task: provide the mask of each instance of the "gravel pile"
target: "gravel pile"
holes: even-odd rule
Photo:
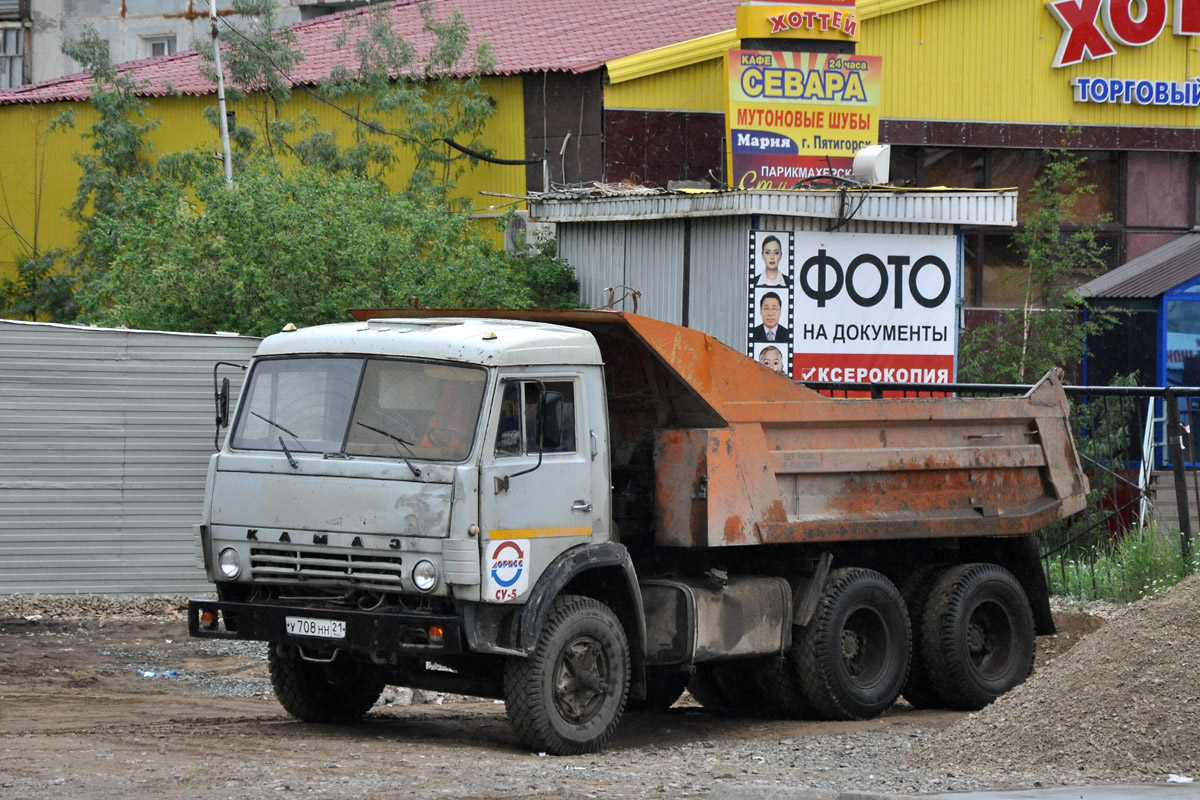
[[[1200,779],[1200,626],[1200,574],[1161,594],[1138,602],[1115,614],[1105,625],[990,706],[933,737],[928,744],[903,758],[908,765],[949,774],[1000,774],[1066,783],[1162,780],[1172,773]]]
[[[133,596],[13,594],[0,596],[0,620],[38,618],[50,620],[113,619],[173,619],[186,620],[187,596]]]

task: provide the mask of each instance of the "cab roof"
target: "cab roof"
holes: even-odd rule
[[[486,366],[575,364],[580,365],[599,365],[603,362],[595,338],[588,331],[545,322],[445,316],[416,319],[381,318],[360,322],[323,325],[275,334],[263,340],[257,351],[257,356],[316,354],[350,354],[411,357],[455,361]]]

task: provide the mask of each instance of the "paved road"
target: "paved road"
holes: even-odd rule
[[[1149,784],[1057,787],[941,794],[922,796],[922,800],[1009,800],[1200,800],[1200,783],[1172,783],[1162,782]]]
[[[735,790],[727,792],[715,791],[710,795],[710,800],[1200,800],[1200,783],[1161,783],[1147,784],[1055,787],[914,795],[885,794],[870,792],[841,792],[830,790],[797,789],[793,790]]]

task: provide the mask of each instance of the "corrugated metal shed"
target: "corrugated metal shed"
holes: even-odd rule
[[[1140,299],[1158,298],[1168,291],[1200,276],[1200,233],[1189,233],[1092,280],[1079,288],[1080,295],[1084,297]]]
[[[183,594],[210,590],[199,566],[192,527],[200,518],[208,458],[214,449],[213,364],[220,360],[246,363],[259,342],[255,338],[120,330],[0,321],[0,504],[0,593]],[[241,380],[241,370],[225,370],[236,390]]]
[[[846,190],[760,191],[643,194],[595,198],[548,194],[530,200],[531,219],[549,222],[601,222],[671,218],[767,214],[828,219],[851,217],[856,220],[958,225],[1016,227],[1017,190],[953,190],[864,187]]]
[[[750,230],[827,231],[845,217],[838,230],[854,233],[881,233],[919,235],[954,235],[960,225],[1012,227],[1016,220],[1016,191],[910,191],[872,188],[852,191],[742,192],[686,194],[642,191],[624,196],[573,197],[565,193],[531,198],[531,218],[557,223],[558,253],[576,269],[584,304],[597,309],[610,303],[610,288],[625,286],[637,291],[637,313],[700,330],[741,351],[746,345],[747,328],[744,307],[747,283],[746,258]],[[613,293],[617,310],[635,311],[634,300],[619,290]]]

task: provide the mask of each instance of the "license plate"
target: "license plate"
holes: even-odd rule
[[[344,621],[301,617],[293,617],[289,616],[285,618],[286,630],[289,635],[333,639],[344,639],[346,634],[346,625]]]

